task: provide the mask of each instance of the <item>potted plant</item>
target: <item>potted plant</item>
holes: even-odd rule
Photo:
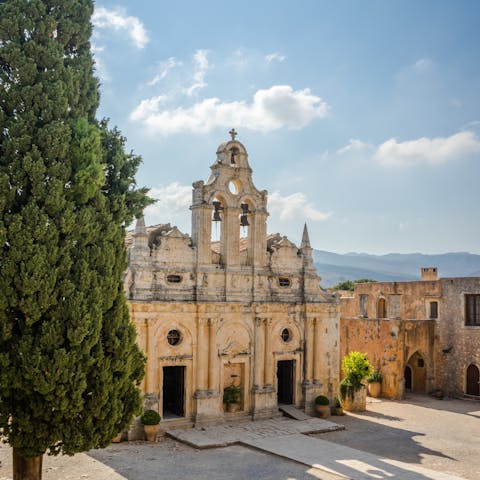
[[[223,402],[226,406],[226,410],[231,413],[236,412],[239,408],[240,401],[241,397],[241,388],[232,382],[230,385],[224,388],[223,398]]]
[[[341,416],[345,413],[343,413],[343,408],[339,398],[337,396],[334,401],[334,405],[335,413],[337,416]]]
[[[367,377],[368,388],[368,392],[370,396],[374,398],[378,398],[379,397],[381,393],[382,377],[381,373],[378,371],[374,371],[372,374]]]
[[[361,411],[366,410],[366,388],[362,381],[373,373],[373,368],[365,354],[356,351],[352,351],[342,359],[342,369],[344,377],[340,384],[340,398],[343,408],[348,411]]]
[[[329,400],[326,396],[322,395],[320,395],[315,398],[315,410],[320,418],[326,418],[328,417],[330,413]]]
[[[161,420],[159,413],[154,410],[146,410],[141,417],[141,421],[144,426],[144,430],[146,438],[150,442],[155,442],[158,433],[160,420]]]

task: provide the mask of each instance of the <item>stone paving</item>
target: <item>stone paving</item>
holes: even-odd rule
[[[211,448],[222,447],[239,443],[249,444],[252,441],[265,438],[274,438],[296,434],[322,433],[335,431],[343,429],[343,426],[329,421],[316,418],[310,418],[307,420],[299,421],[283,417],[259,421],[231,424],[227,424],[216,426],[182,430],[171,430],[167,432],[167,435],[179,441],[183,442],[196,448]]]
[[[299,421],[282,417],[269,420],[224,425],[195,429],[167,431],[168,436],[199,449],[206,449],[238,444],[250,447],[294,461],[323,472],[316,478],[367,480],[379,479],[404,480],[461,480],[461,478],[453,475],[427,469],[423,467],[387,458],[307,435],[331,432],[345,429],[343,425],[316,418]]]

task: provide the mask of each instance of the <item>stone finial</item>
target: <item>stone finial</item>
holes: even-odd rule
[[[306,247],[311,248],[308,231],[306,222],[304,225],[304,226],[301,244],[301,248],[305,248]]]
[[[145,222],[143,214],[142,216],[138,217],[136,223],[135,231],[135,235],[147,234],[146,229]]]

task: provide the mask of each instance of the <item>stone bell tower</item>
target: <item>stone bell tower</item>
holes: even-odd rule
[[[262,267],[266,266],[267,239],[266,222],[268,214],[266,209],[267,201],[267,192],[257,190],[252,181],[252,171],[249,165],[247,152],[243,144],[235,139],[237,134],[233,128],[229,133],[232,137],[230,141],[223,143],[217,148],[215,163],[211,167],[211,174],[207,182],[200,181],[193,183],[192,218],[192,242],[197,251],[197,267],[200,268],[215,264],[219,267],[232,270],[243,266]],[[218,249],[219,258],[212,258],[212,228],[220,230]],[[241,240],[242,228],[245,238]]]

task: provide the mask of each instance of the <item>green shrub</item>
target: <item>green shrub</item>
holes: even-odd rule
[[[366,354],[355,351],[352,351],[342,359],[342,370],[345,378],[340,383],[340,397],[342,401],[349,396],[352,400],[356,391],[363,387],[362,381],[366,378],[373,374],[374,370],[373,367],[368,360]]]
[[[335,408],[340,408],[342,407],[340,399],[337,397],[335,397],[334,402]]]
[[[146,410],[141,417],[141,420],[142,424],[147,425],[156,425],[160,423],[161,418],[159,414],[159,413],[154,410]]]
[[[227,405],[236,403],[240,403],[241,393],[241,388],[233,383],[232,384],[224,388],[223,401],[223,403],[227,404]]]
[[[376,382],[381,383],[382,381],[382,374],[378,371],[376,371],[367,377],[367,382],[370,383],[374,383]]]
[[[329,400],[326,396],[320,395],[315,398],[315,404],[317,405],[328,406],[329,404]]]

